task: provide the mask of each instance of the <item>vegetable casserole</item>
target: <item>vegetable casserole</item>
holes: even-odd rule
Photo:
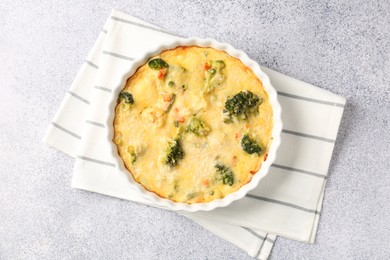
[[[222,51],[211,48],[192,46],[186,46],[164,51],[139,68],[128,80],[118,99],[115,110],[114,129],[114,139],[118,152],[126,167],[138,183],[161,197],[177,202],[191,203],[200,203],[222,198],[238,190],[252,179],[266,159],[269,148],[272,141],[273,113],[269,98],[259,78],[239,60]]]

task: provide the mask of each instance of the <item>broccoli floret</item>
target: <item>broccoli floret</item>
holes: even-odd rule
[[[222,70],[226,66],[224,61],[220,60],[214,60],[216,61],[212,61],[211,64],[212,68],[216,69],[218,71]]]
[[[159,58],[154,58],[156,59],[153,59],[148,62],[148,66],[152,69],[155,70],[159,70],[163,68],[168,68],[169,66],[163,59]]]
[[[255,94],[249,91],[241,91],[225,102],[225,108],[224,113],[228,113],[228,116],[232,117],[236,117],[238,119],[246,119],[252,114],[256,112],[258,107],[262,101],[262,99]],[[224,121],[228,123],[228,120]]]
[[[118,99],[119,101],[123,100],[126,104],[132,104],[134,103],[134,99],[131,93],[127,92],[124,92],[124,91],[120,93]]]
[[[216,164],[215,167],[216,169],[217,167],[217,172],[218,176],[217,177],[219,181],[226,185],[232,186],[234,182],[234,175],[231,169],[228,167],[224,165],[220,164]]]
[[[168,86],[173,88],[174,86],[175,88],[175,84],[176,85],[174,81],[169,81],[168,84]]]
[[[222,71],[225,67],[226,66],[223,60],[216,60],[214,61],[209,62],[206,64],[210,67],[205,72],[205,92],[208,93],[212,91],[215,87],[221,85],[225,79],[225,75],[223,75]]]
[[[179,161],[179,160],[183,159],[184,155],[184,152],[180,144],[180,140],[177,138],[170,141],[169,140],[168,146],[166,150],[166,155],[164,161],[164,163],[172,167],[177,165]]]
[[[135,152],[134,146],[128,146],[127,150],[129,154],[131,157],[131,163],[134,164],[136,162],[137,158],[137,154]]]
[[[205,123],[195,116],[191,118],[186,128],[186,132],[191,132],[198,136],[203,136],[207,135],[210,131],[210,127]]]
[[[241,145],[244,151],[249,154],[253,154],[256,153],[260,155],[260,154],[262,151],[262,149],[255,139],[246,134],[242,137],[241,141]]]

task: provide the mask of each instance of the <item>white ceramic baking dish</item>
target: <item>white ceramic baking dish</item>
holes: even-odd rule
[[[109,113],[106,124],[108,126],[107,137],[110,144],[112,155],[116,159],[116,163],[121,171],[129,176],[129,184],[134,190],[157,206],[172,210],[180,210],[189,212],[202,211],[209,211],[219,207],[224,207],[244,197],[249,191],[253,190],[264,177],[268,174],[270,166],[274,161],[276,156],[276,152],[281,140],[280,136],[282,128],[281,115],[281,108],[277,98],[277,93],[271,84],[269,77],[262,71],[258,63],[249,58],[244,52],[236,49],[229,44],[216,41],[212,39],[203,39],[195,37],[191,38],[174,40],[157,45],[152,49],[144,53],[137,58],[123,75],[119,81],[113,92],[112,99],[109,103]],[[204,203],[186,204],[188,203],[178,203],[165,198],[161,198],[156,194],[147,190],[140,184],[134,180],[132,175],[125,167],[123,162],[118,153],[116,144],[113,141],[114,131],[113,122],[115,115],[115,107],[117,103],[117,97],[124,87],[128,78],[132,76],[140,66],[144,65],[150,58],[166,50],[173,49],[179,46],[191,46],[210,47],[219,50],[224,51],[234,57],[239,59],[247,66],[252,69],[255,75],[261,80],[264,87],[268,94],[273,111],[273,121],[272,142],[268,154],[268,158],[262,165],[259,171],[255,174],[250,182],[242,187],[237,191],[228,195],[223,198]]]

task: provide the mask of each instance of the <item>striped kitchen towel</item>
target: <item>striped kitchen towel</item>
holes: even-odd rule
[[[188,213],[184,214],[209,230],[247,251],[251,256],[266,259],[270,252],[276,236],[270,234],[275,234],[313,244],[319,219],[327,173],[345,102],[344,98],[303,82],[291,78],[266,68],[262,68],[270,77],[272,84],[278,91],[283,111],[282,118],[284,125],[282,136],[282,143],[269,175],[261,181],[260,185],[245,198],[227,207],[208,212]],[[177,38],[174,34],[130,16],[114,10],[105,25],[88,57],[67,94],[45,137],[47,143],[77,158],[72,181],[72,187],[83,189],[151,205],[149,201],[141,197],[129,188],[126,174],[119,171],[112,158],[106,138],[106,127],[103,122],[108,115],[106,108],[112,94],[112,89],[115,85],[115,80],[128,70],[133,59],[156,42]]]

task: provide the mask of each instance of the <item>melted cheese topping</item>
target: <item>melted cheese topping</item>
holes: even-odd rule
[[[128,81],[123,91],[131,93],[134,98],[134,104],[127,104],[123,101],[118,101],[114,123],[114,141],[117,145],[119,154],[136,181],[146,188],[162,197],[178,202],[195,203],[206,202],[221,198],[237,190],[250,181],[265,159],[271,142],[272,123],[272,110],[268,96],[260,81],[251,70],[240,61],[224,52],[209,48],[194,47],[181,47],[163,52],[158,57],[170,65],[167,69],[153,70],[146,64],[140,67]],[[252,91],[263,100],[258,108],[258,112],[245,120],[236,120],[232,123],[224,123],[223,112],[226,100],[241,91]],[[180,143],[185,156],[175,166],[170,166],[164,163],[168,142],[181,136]],[[186,132],[185,129],[191,117],[195,115],[210,127],[209,134],[203,136]],[[247,154],[241,146],[241,139],[244,134],[250,134],[262,147],[261,154]],[[215,75],[215,84],[210,88],[207,71],[210,61],[221,60],[225,63],[225,67]],[[234,176],[233,185],[224,184],[218,176],[216,164],[223,165],[230,168]]]

